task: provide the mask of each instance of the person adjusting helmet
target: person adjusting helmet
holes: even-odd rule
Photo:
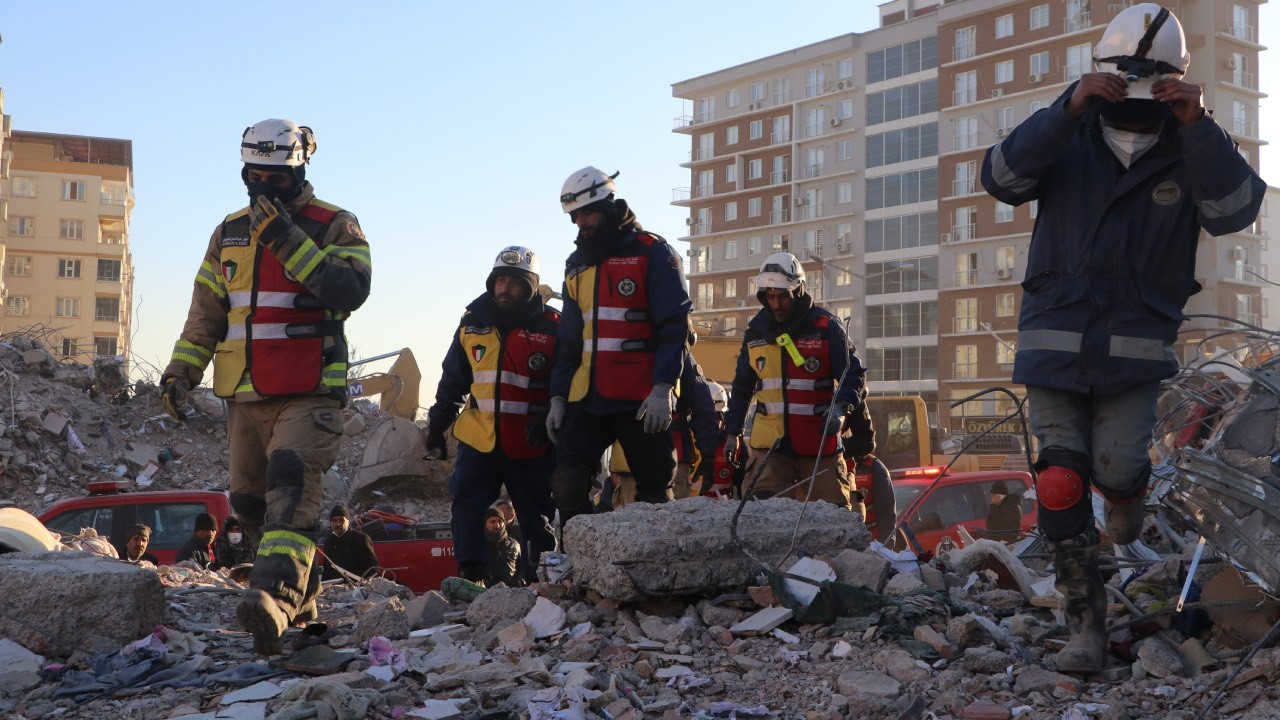
[[[291,624],[314,616],[314,599],[320,585],[311,572],[315,521],[320,512],[323,472],[337,458],[342,434],[348,360],[344,321],[368,298],[372,276],[370,248],[354,214],[318,199],[304,171],[316,147],[312,130],[288,120],[268,119],[245,128],[237,142],[243,166],[240,174],[252,203],[225,217],[214,230],[196,275],[187,319],[160,381],[164,409],[180,420],[188,391],[201,382],[212,363],[212,391],[227,402],[231,503],[247,542],[260,548],[236,617],[254,635],[254,651],[266,655],[280,653],[282,632]]]
[[[983,189],[1008,207],[1037,202],[1035,226],[1027,256],[1012,380],[1026,386],[1029,426],[1040,442],[1035,467],[1038,528],[1052,559],[1071,640],[1054,659],[1058,672],[1090,674],[1107,664],[1106,595],[1099,563],[1100,536],[1095,523],[1091,489],[1102,496],[1107,535],[1117,547],[1135,542],[1143,530],[1152,465],[1148,452],[1162,380],[1178,373],[1178,341],[1187,301],[1200,288],[1194,273],[1201,230],[1217,236],[1242,230],[1256,220],[1266,186],[1203,105],[1201,87],[1181,79],[1190,62],[1178,18],[1157,4],[1143,3],[1124,9],[1109,23],[1096,50],[1097,72],[1084,74],[1047,107],[1031,115],[986,152],[981,174]]]
[[[619,439],[636,480],[638,501],[664,502],[671,497],[676,465],[670,428],[675,407],[674,387],[684,368],[692,303],[684,284],[680,256],[659,236],[643,229],[625,200],[616,197],[615,177],[590,166],[571,173],[561,188],[558,204],[578,230],[573,253],[567,259],[557,361],[552,378],[552,397],[547,430],[557,442],[558,462],[552,484],[562,523],[592,509],[588,490],[605,451]]]
[[[815,306],[805,284],[805,271],[796,256],[781,251],[766,258],[757,277],[757,296],[763,308],[748,324],[738,360],[726,419],[725,463],[738,466],[747,409],[753,397],[758,400],[749,445],[754,451],[771,451],[754,488],[744,490],[765,498],[793,487],[796,497],[822,499],[844,508],[852,508],[851,486],[842,454],[838,450],[838,439],[847,414],[861,404],[865,370],[838,319],[824,309]],[[804,481],[813,477],[812,494]],[[812,475],[817,461],[817,476]]]
[[[523,552],[531,561],[521,565],[525,580],[534,581],[533,570],[542,554],[557,547],[551,525],[555,512],[549,481],[556,461],[546,432],[550,380],[556,353],[559,313],[545,305],[537,289],[540,283],[538,255],[528,247],[513,245],[498,251],[486,280],[486,291],[467,306],[446,353],[434,403],[429,411],[425,439],[428,459],[443,459],[447,456],[446,431],[451,427],[459,445],[449,486],[454,554],[460,577],[476,582],[484,580],[489,549],[485,536],[485,514],[505,485],[523,532]]]

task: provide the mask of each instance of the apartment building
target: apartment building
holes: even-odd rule
[[[8,209],[8,181],[10,173],[11,154],[6,147],[6,142],[11,132],[12,117],[4,113],[4,91],[0,87],[0,299],[6,297],[5,279],[3,271],[6,249]]]
[[[64,357],[90,363],[95,356],[128,356],[133,273],[128,241],[130,214],[133,206],[132,143],[126,140],[22,131],[13,131],[6,143],[9,175],[3,184],[8,214],[4,275],[7,291],[0,331],[9,332],[30,326],[47,332],[51,351]]]
[[[675,132],[690,135],[690,186],[675,189],[674,204],[689,208],[689,277],[698,331],[712,335],[735,334],[757,310],[751,277],[768,251],[783,248],[803,259],[815,299],[851,324],[874,394],[920,394],[946,432],[979,431],[1005,415],[1012,403],[995,395],[951,410],[950,403],[992,386],[1014,387],[1010,381],[1025,257],[1035,219],[1036,205],[1005,206],[984,193],[977,181],[984,152],[1030,114],[1054,101],[1080,74],[1092,71],[1092,50],[1110,19],[1131,3],[1094,0],[897,0],[880,5],[880,28],[845,35],[674,84],[673,96],[687,100],[693,112],[676,119]],[[1257,6],[1252,0],[1187,0],[1165,3],[1183,22],[1192,59],[1187,79],[1205,86],[1205,104],[1240,144],[1240,152],[1256,166],[1259,148]],[[1262,229],[1256,225],[1247,232],[1202,239],[1196,271],[1204,290],[1192,298],[1186,312],[1216,314],[1256,323],[1263,309]],[[1195,353],[1212,321],[1189,322],[1182,353]]]
[[[920,394],[932,405],[937,396],[937,198],[938,104],[936,7],[900,0],[881,6],[883,28],[866,33],[847,34],[674,84],[673,96],[689,101],[693,113],[676,118],[675,132],[690,136],[689,186],[674,189],[673,204],[688,208],[688,269],[695,327],[702,335],[739,337],[748,320],[760,309],[753,281],[765,256],[782,249],[802,259],[813,298],[844,321],[868,365],[878,394]]]

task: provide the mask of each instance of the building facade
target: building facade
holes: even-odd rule
[[[978,180],[984,153],[1030,114],[1054,101],[1079,75],[1092,71],[1093,49],[1110,19],[1132,3],[1095,0],[899,0],[881,5],[880,28],[843,36],[674,84],[673,94],[690,102],[694,112],[676,120],[676,132],[691,136],[690,187],[676,189],[675,204],[689,208],[689,277],[698,329],[711,334],[734,333],[758,308],[750,278],[773,247],[787,250],[804,259],[815,300],[846,319],[868,367],[873,394],[920,394],[946,433],[972,433],[1004,416],[1013,402],[994,394],[951,409],[951,403],[993,386],[1015,387],[1010,381],[1026,255],[1035,221],[1035,203],[1010,208],[985,194]],[[1183,22],[1192,59],[1187,79],[1204,86],[1204,102],[1256,168],[1259,154],[1257,4],[1249,0],[1185,0],[1166,4]],[[1263,310],[1262,229],[1256,225],[1247,232],[1200,240],[1196,276],[1204,289],[1188,303],[1187,314],[1212,314],[1257,323]],[[1180,350],[1186,358],[1202,350],[1198,344],[1220,320],[1192,319]]]
[[[132,142],[125,140],[21,131],[13,131],[6,144],[10,175],[4,182],[8,216],[4,276],[6,284],[5,313],[0,319],[0,332],[28,329],[44,337],[51,351],[65,358],[89,363],[97,356],[123,356],[128,359],[133,275],[129,242],[129,224],[133,201]]]

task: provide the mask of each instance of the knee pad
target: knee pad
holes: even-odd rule
[[[267,491],[293,487],[301,488],[304,483],[305,467],[301,458],[292,450],[276,450],[270,456],[266,470]]]
[[[1091,463],[1087,456],[1058,446],[1051,446],[1041,450],[1037,463],[1036,494],[1039,507],[1038,523],[1046,539],[1052,541],[1061,541],[1076,537],[1092,526],[1093,516],[1089,493],[1089,475]]]
[[[551,486],[553,502],[562,513],[576,510],[587,502],[590,492],[591,471],[587,468],[575,465],[557,466],[551,477]]]

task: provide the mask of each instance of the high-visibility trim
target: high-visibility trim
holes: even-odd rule
[[[253,327],[253,340],[278,339],[288,339],[287,328],[295,323],[256,323]],[[246,339],[247,333],[245,325],[240,323],[228,327],[226,339]]]
[[[1143,338],[1113,335],[1110,339],[1109,352],[1110,356],[1134,359],[1157,361],[1174,360],[1172,347],[1163,341],[1156,339]]]
[[[213,355],[211,350],[187,341],[179,340],[175,345],[172,355],[171,360],[181,361],[204,370],[212,359]]]
[[[495,406],[495,400],[491,398],[479,399],[473,397],[473,402],[475,402],[477,409],[483,412],[494,412],[496,408],[501,413],[526,415],[530,413],[531,403],[520,401],[510,401],[504,400],[499,404]]]
[[[1081,350],[1083,337],[1081,333],[1068,331],[1047,329],[1020,330],[1018,337],[1018,351],[1037,350],[1045,350],[1074,353],[1078,354]]]
[[[300,281],[305,280],[323,260],[324,252],[308,237],[303,240],[295,251],[284,264],[289,273]]]
[[[265,307],[293,309],[300,293],[286,292],[259,292],[256,297],[257,307]],[[237,291],[228,294],[228,299],[232,307],[245,307],[249,306],[254,297],[252,292]]]
[[[810,379],[800,379],[792,378],[788,380],[786,387],[793,390],[817,390],[818,381]],[[783,388],[783,382],[781,378],[766,378],[761,380],[761,389],[766,390],[776,389],[779,390]],[[826,384],[830,385],[829,380]]]
[[[816,415],[825,414],[826,406],[821,406],[810,404],[801,404],[791,403],[785,405],[785,409],[792,415]],[[780,415],[784,412],[784,403],[780,402],[775,403],[771,402],[764,403],[767,414]]]
[[[226,298],[227,292],[222,282],[222,276],[215,272],[209,262],[203,262],[195,280],[196,283],[204,285],[214,292],[220,298]]]
[[[310,539],[303,535],[287,530],[276,530],[264,533],[258,551],[258,556],[283,555],[288,555],[307,565],[311,564],[316,545]]]
[[[347,383],[347,371],[348,365],[344,362],[339,362],[328,365],[323,368],[321,381],[324,386],[329,387],[345,387]]]
[[[501,383],[522,388],[528,388],[530,384],[531,378],[514,372],[504,370],[501,374]]]
[[[1200,212],[1207,218],[1217,218],[1231,215],[1236,213],[1250,205],[1253,199],[1252,176],[1248,176],[1235,190],[1223,197],[1215,200],[1206,200],[1199,203]]]
[[[322,249],[322,252],[332,257],[345,260],[356,260],[371,268],[371,253],[369,249],[364,247],[356,247],[336,245],[331,245]]]
[[[474,384],[491,384],[497,381],[498,371],[494,370],[488,370],[484,371],[473,371],[472,382]]]
[[[993,149],[990,157],[992,177],[1000,186],[1014,193],[1022,193],[1028,191],[1036,184],[1036,180],[1032,178],[1023,178],[1016,175],[1008,166],[1003,156],[1002,144],[997,144]]]
[[[583,316],[584,324],[589,323],[596,318],[609,321],[640,322],[649,322],[649,312],[633,308],[611,307],[599,307],[586,312]]]

